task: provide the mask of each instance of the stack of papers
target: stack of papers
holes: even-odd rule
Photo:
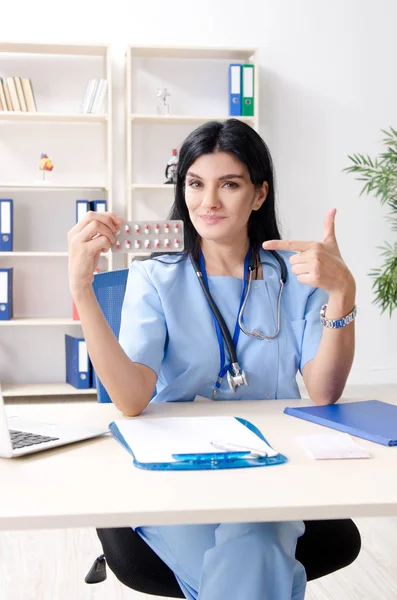
[[[343,433],[335,434],[314,434],[296,437],[312,458],[317,459],[341,459],[364,458],[369,458],[370,454],[367,450],[355,442],[349,435]]]

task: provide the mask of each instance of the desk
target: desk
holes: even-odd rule
[[[333,431],[282,413],[285,406],[303,406],[311,403],[306,400],[263,401],[172,403],[149,405],[143,414],[147,417],[225,415],[247,418],[259,427],[271,445],[288,457],[289,463],[278,466],[246,469],[185,472],[153,472],[133,468],[131,456],[110,435],[17,459],[0,459],[0,530],[86,527],[115,527],[137,525],[322,519],[373,516],[397,516],[397,447],[389,448],[362,440],[358,441],[372,453],[372,459],[319,461],[310,458],[296,439],[296,435]],[[113,405],[83,401],[76,403],[7,406],[8,413],[68,423],[80,423],[102,426],[123,417]]]

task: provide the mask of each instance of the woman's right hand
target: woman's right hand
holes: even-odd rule
[[[84,217],[68,232],[69,277],[70,290],[73,298],[86,289],[91,287],[93,281],[95,269],[98,263],[101,252],[107,252],[116,240],[115,235],[123,221],[121,217],[109,212],[98,212],[88,211]]]

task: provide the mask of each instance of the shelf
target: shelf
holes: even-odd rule
[[[14,251],[10,252],[0,252],[0,258],[3,257],[52,257],[59,258],[68,257],[68,251],[62,252],[54,252],[40,251],[32,252],[28,251],[24,252],[18,251]],[[101,253],[101,257],[109,258],[111,253],[110,251],[106,253]]]
[[[60,318],[42,317],[44,318],[29,317],[25,318],[21,317],[17,317],[12,319],[3,321],[0,320],[0,327],[3,326],[60,326],[81,325],[81,322],[78,320],[74,320],[70,317]]]
[[[130,116],[131,122],[138,123],[203,123],[211,121],[223,121],[231,118],[235,118],[248,123],[255,121],[255,117],[248,117],[216,116],[205,116],[183,115],[167,115],[147,114],[131,113]]]
[[[0,53],[15,53],[38,54],[69,55],[94,56],[100,56],[105,57],[107,54],[107,46],[100,44],[80,44],[76,45],[68,44],[29,43],[6,42],[0,42]]]
[[[170,190],[175,191],[175,185],[173,184],[131,184],[131,189],[134,190],[158,190],[162,189],[167,190],[172,189]]]
[[[72,122],[81,123],[106,123],[108,116],[103,114],[60,114],[54,113],[34,112],[12,111],[0,111],[0,120],[5,121],[30,122],[51,122],[68,123]]]
[[[46,189],[50,190],[55,189],[73,189],[80,190],[84,189],[101,190],[105,191],[108,189],[107,186],[100,185],[84,184],[70,184],[66,183],[62,184],[53,183],[43,181],[45,182],[30,183],[4,182],[0,182],[0,189],[38,189],[42,190]]]
[[[255,53],[255,49],[251,48],[201,47],[178,47],[156,46],[139,46],[131,46],[131,54],[132,58],[171,58],[194,59],[212,59],[249,60]]]
[[[21,251],[14,251],[10,252],[0,252],[0,257],[68,257],[68,252],[51,252],[41,251],[33,252],[25,251],[27,252]]]
[[[2,393],[5,398],[32,396],[30,397],[50,396],[85,395],[93,395],[97,393],[96,388],[82,389],[78,389],[67,383],[43,383],[17,384],[5,383],[3,382],[0,387]]]

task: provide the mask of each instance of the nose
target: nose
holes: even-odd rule
[[[218,189],[214,188],[207,187],[204,194],[203,193],[202,207],[208,209],[210,209],[219,208],[220,204],[220,200],[218,196],[217,190]]]

